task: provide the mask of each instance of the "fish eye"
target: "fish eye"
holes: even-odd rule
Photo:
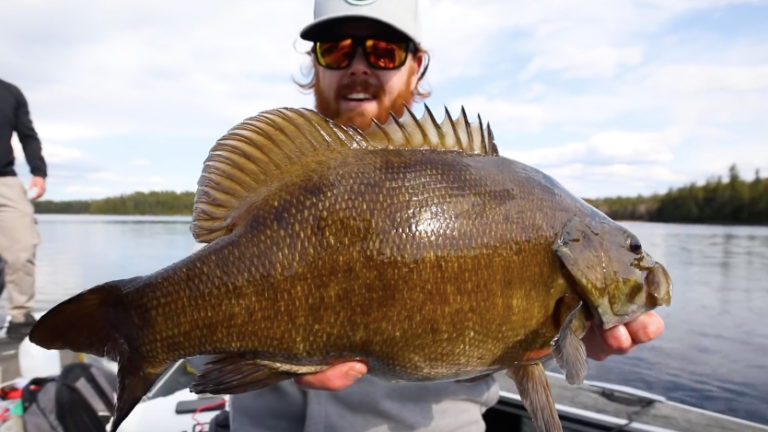
[[[629,239],[629,241],[628,246],[630,251],[636,254],[640,254],[642,251],[642,246],[639,240],[636,236],[632,235],[631,235]]]

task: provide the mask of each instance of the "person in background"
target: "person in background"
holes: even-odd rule
[[[5,262],[2,257],[1,255],[0,258],[0,294],[1,296],[4,291],[5,287]]]
[[[25,338],[36,321],[31,312],[35,296],[35,250],[40,238],[35,225],[34,210],[23,184],[18,178],[14,169],[15,160],[11,143],[12,134],[15,131],[21,144],[33,178],[29,186],[32,200],[40,198],[45,193],[47,170],[45,161],[42,155],[40,141],[32,123],[26,99],[18,87],[0,79],[0,256],[5,263],[5,277],[3,282],[7,289],[8,300],[7,315],[11,318],[7,328],[7,338],[19,341]]]
[[[230,427],[232,431],[442,431],[485,431],[482,413],[497,401],[499,389],[493,376],[470,381],[419,383],[391,383],[366,375],[367,368],[364,362],[349,362],[336,365],[322,372],[279,383],[258,391],[232,396],[230,403]],[[312,42],[313,75],[303,88],[314,91],[316,108],[320,113],[337,121],[366,130],[374,119],[383,123],[391,113],[400,117],[417,97],[425,98],[428,94],[418,87],[427,68],[428,56],[420,44],[417,0],[315,0],[315,21],[302,29],[301,38]],[[650,312],[629,323],[604,332],[592,329],[584,339],[591,358],[602,359],[611,354],[628,352],[635,345],[655,338],[663,331],[663,322],[657,314]]]

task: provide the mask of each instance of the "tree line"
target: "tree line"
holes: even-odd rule
[[[736,166],[732,165],[729,169],[727,180],[719,176],[708,179],[703,185],[690,184],[679,188],[670,189],[667,193],[648,196],[603,198],[588,201],[613,219],[667,222],[700,223],[768,224],[768,179],[761,178],[759,170],[755,172],[754,178],[748,181],[741,178]],[[191,215],[195,192],[158,191],[154,192],[140,192],[95,200],[59,201],[35,201],[35,208],[38,213],[101,214],[150,215]]]
[[[752,180],[742,179],[735,164],[730,166],[726,180],[721,176],[709,178],[702,186],[692,183],[682,187],[670,189],[667,193],[648,196],[606,198],[587,201],[614,219],[623,220],[638,220],[664,222],[698,223],[749,224],[768,224],[768,178],[761,178],[757,169]]]
[[[94,200],[58,201],[36,201],[34,205],[36,213],[83,214],[109,214],[132,215],[191,215],[195,192],[155,191],[150,192],[139,192]]]

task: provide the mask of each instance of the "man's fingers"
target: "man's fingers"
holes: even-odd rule
[[[651,341],[660,335],[664,329],[664,320],[654,311],[649,311],[629,322],[606,330],[596,327],[591,327],[583,339],[586,346],[589,357],[596,360],[603,360],[612,354],[625,354],[629,352],[637,345]]]
[[[642,315],[636,319],[625,324],[625,326],[634,343],[639,344],[648,342],[656,338],[663,332],[665,327],[664,322],[660,316],[653,310]]]
[[[323,390],[330,390],[334,391],[341,390],[351,385],[361,377],[367,373],[367,364],[360,362],[348,362],[335,365],[321,372],[302,376],[295,379],[298,384],[309,388]]]
[[[618,325],[607,330],[603,331],[601,335],[604,342],[607,347],[612,353],[621,354],[625,354],[629,352],[634,345],[632,337],[625,325]]]
[[[35,190],[35,195],[31,197],[31,200],[36,200],[41,197],[45,193],[46,189],[45,180],[43,177],[37,176],[33,176],[31,180],[29,188],[31,189],[34,188]]]

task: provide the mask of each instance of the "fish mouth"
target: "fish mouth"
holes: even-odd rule
[[[595,314],[601,318],[603,328],[607,329],[612,327],[632,320],[645,312],[652,310],[659,306],[668,306],[671,304],[672,288],[672,283],[669,274],[664,266],[659,263],[654,263],[641,271],[642,284],[637,290],[635,295],[626,302],[622,302],[618,305],[614,304],[609,304],[610,314],[599,313]]]
[[[646,288],[646,305],[652,308],[658,306],[668,306],[671,304],[672,288],[672,283],[669,274],[664,266],[659,263],[655,263],[652,267],[645,272],[644,279],[644,285]]]

